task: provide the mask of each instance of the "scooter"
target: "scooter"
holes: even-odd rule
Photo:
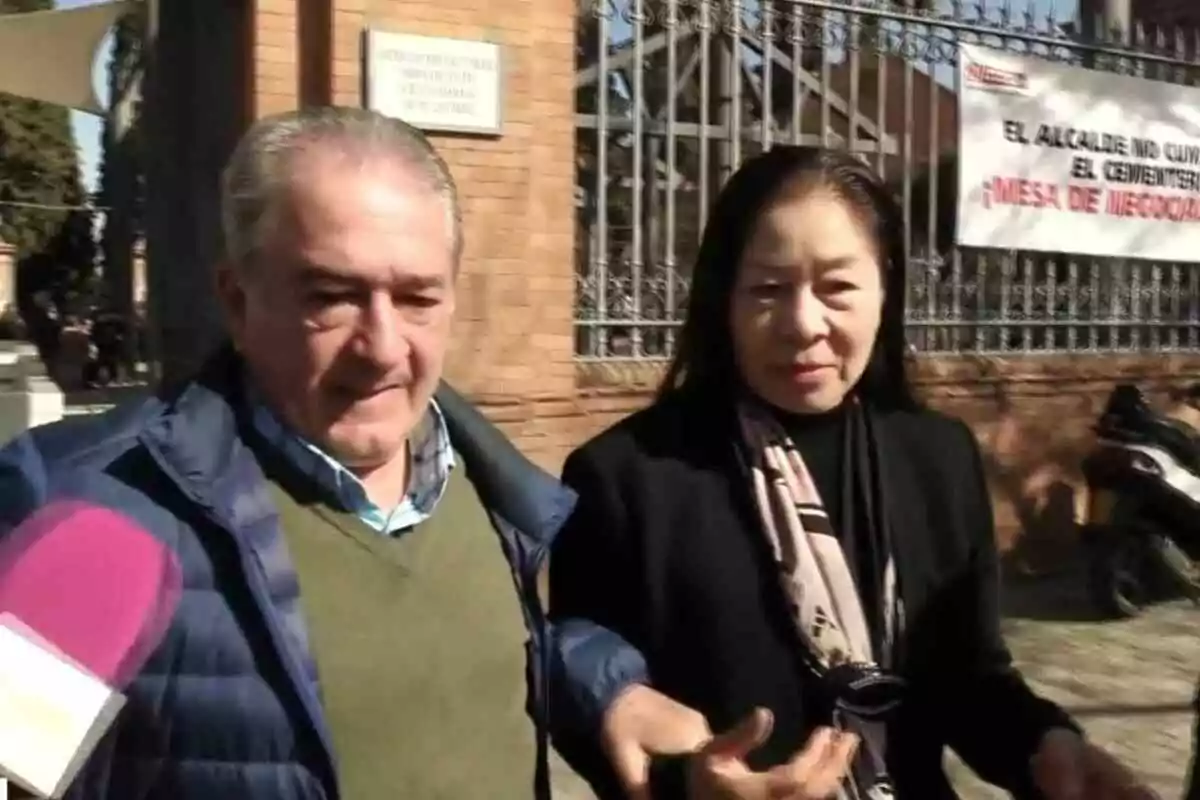
[[[1093,601],[1111,617],[1125,618],[1136,616],[1149,604],[1182,594],[1200,606],[1200,431],[1181,420],[1152,411],[1138,387],[1126,383],[1115,387],[1094,429],[1098,443],[1081,465],[1089,491],[1087,518],[1083,534],[1088,550],[1088,585]],[[1179,399],[1186,406],[1200,408],[1200,383],[1184,392]]]

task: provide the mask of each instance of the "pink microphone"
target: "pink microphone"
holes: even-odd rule
[[[0,772],[42,797],[59,798],[114,718],[125,700],[119,691],[132,680],[164,637],[181,595],[182,575],[178,559],[168,547],[127,518],[111,510],[75,501],[62,501],[43,507],[0,541]]]

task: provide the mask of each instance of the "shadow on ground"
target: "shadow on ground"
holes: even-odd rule
[[[1002,613],[1007,618],[1046,621],[1103,623],[1106,619],[1097,606],[1087,595],[1084,556],[1081,548],[1070,555],[1061,568],[1053,572],[1030,576],[1008,569],[1004,571],[1001,601]]]

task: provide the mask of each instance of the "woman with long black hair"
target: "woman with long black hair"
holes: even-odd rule
[[[980,776],[1020,797],[1092,800],[1149,797],[1126,770],[1086,741],[1066,712],[1033,693],[1016,670],[999,631],[997,554],[989,499],[978,447],[965,424],[920,407],[905,378],[903,227],[894,199],[870,169],[847,153],[779,146],[749,161],[732,177],[715,204],[693,270],[688,315],[657,401],[580,447],[566,462],[563,480],[580,494],[578,506],[554,547],[551,571],[551,614],[563,624],[563,661],[596,675],[596,701],[609,754],[629,746],[619,741],[622,713],[654,723],[653,704],[629,711],[649,694],[694,710],[720,737],[698,736],[696,752],[655,760],[650,771],[655,799],[756,797],[939,800],[956,797],[942,770],[943,748],[950,745]],[[572,641],[570,619],[585,620],[620,637],[639,658],[612,659],[621,669],[597,667],[599,649]],[[626,770],[622,776],[627,792],[639,781]]]

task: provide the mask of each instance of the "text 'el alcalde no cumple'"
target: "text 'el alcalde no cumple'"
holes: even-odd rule
[[[1008,143],[1073,152],[1069,171],[1059,182],[1001,175],[988,176],[984,181],[982,199],[984,207],[1015,206],[1178,222],[1200,222],[1200,140],[1188,142],[1161,141],[1098,130],[1087,130],[1059,124],[1041,123],[1032,128],[1022,121],[1004,119],[1001,132]]]

